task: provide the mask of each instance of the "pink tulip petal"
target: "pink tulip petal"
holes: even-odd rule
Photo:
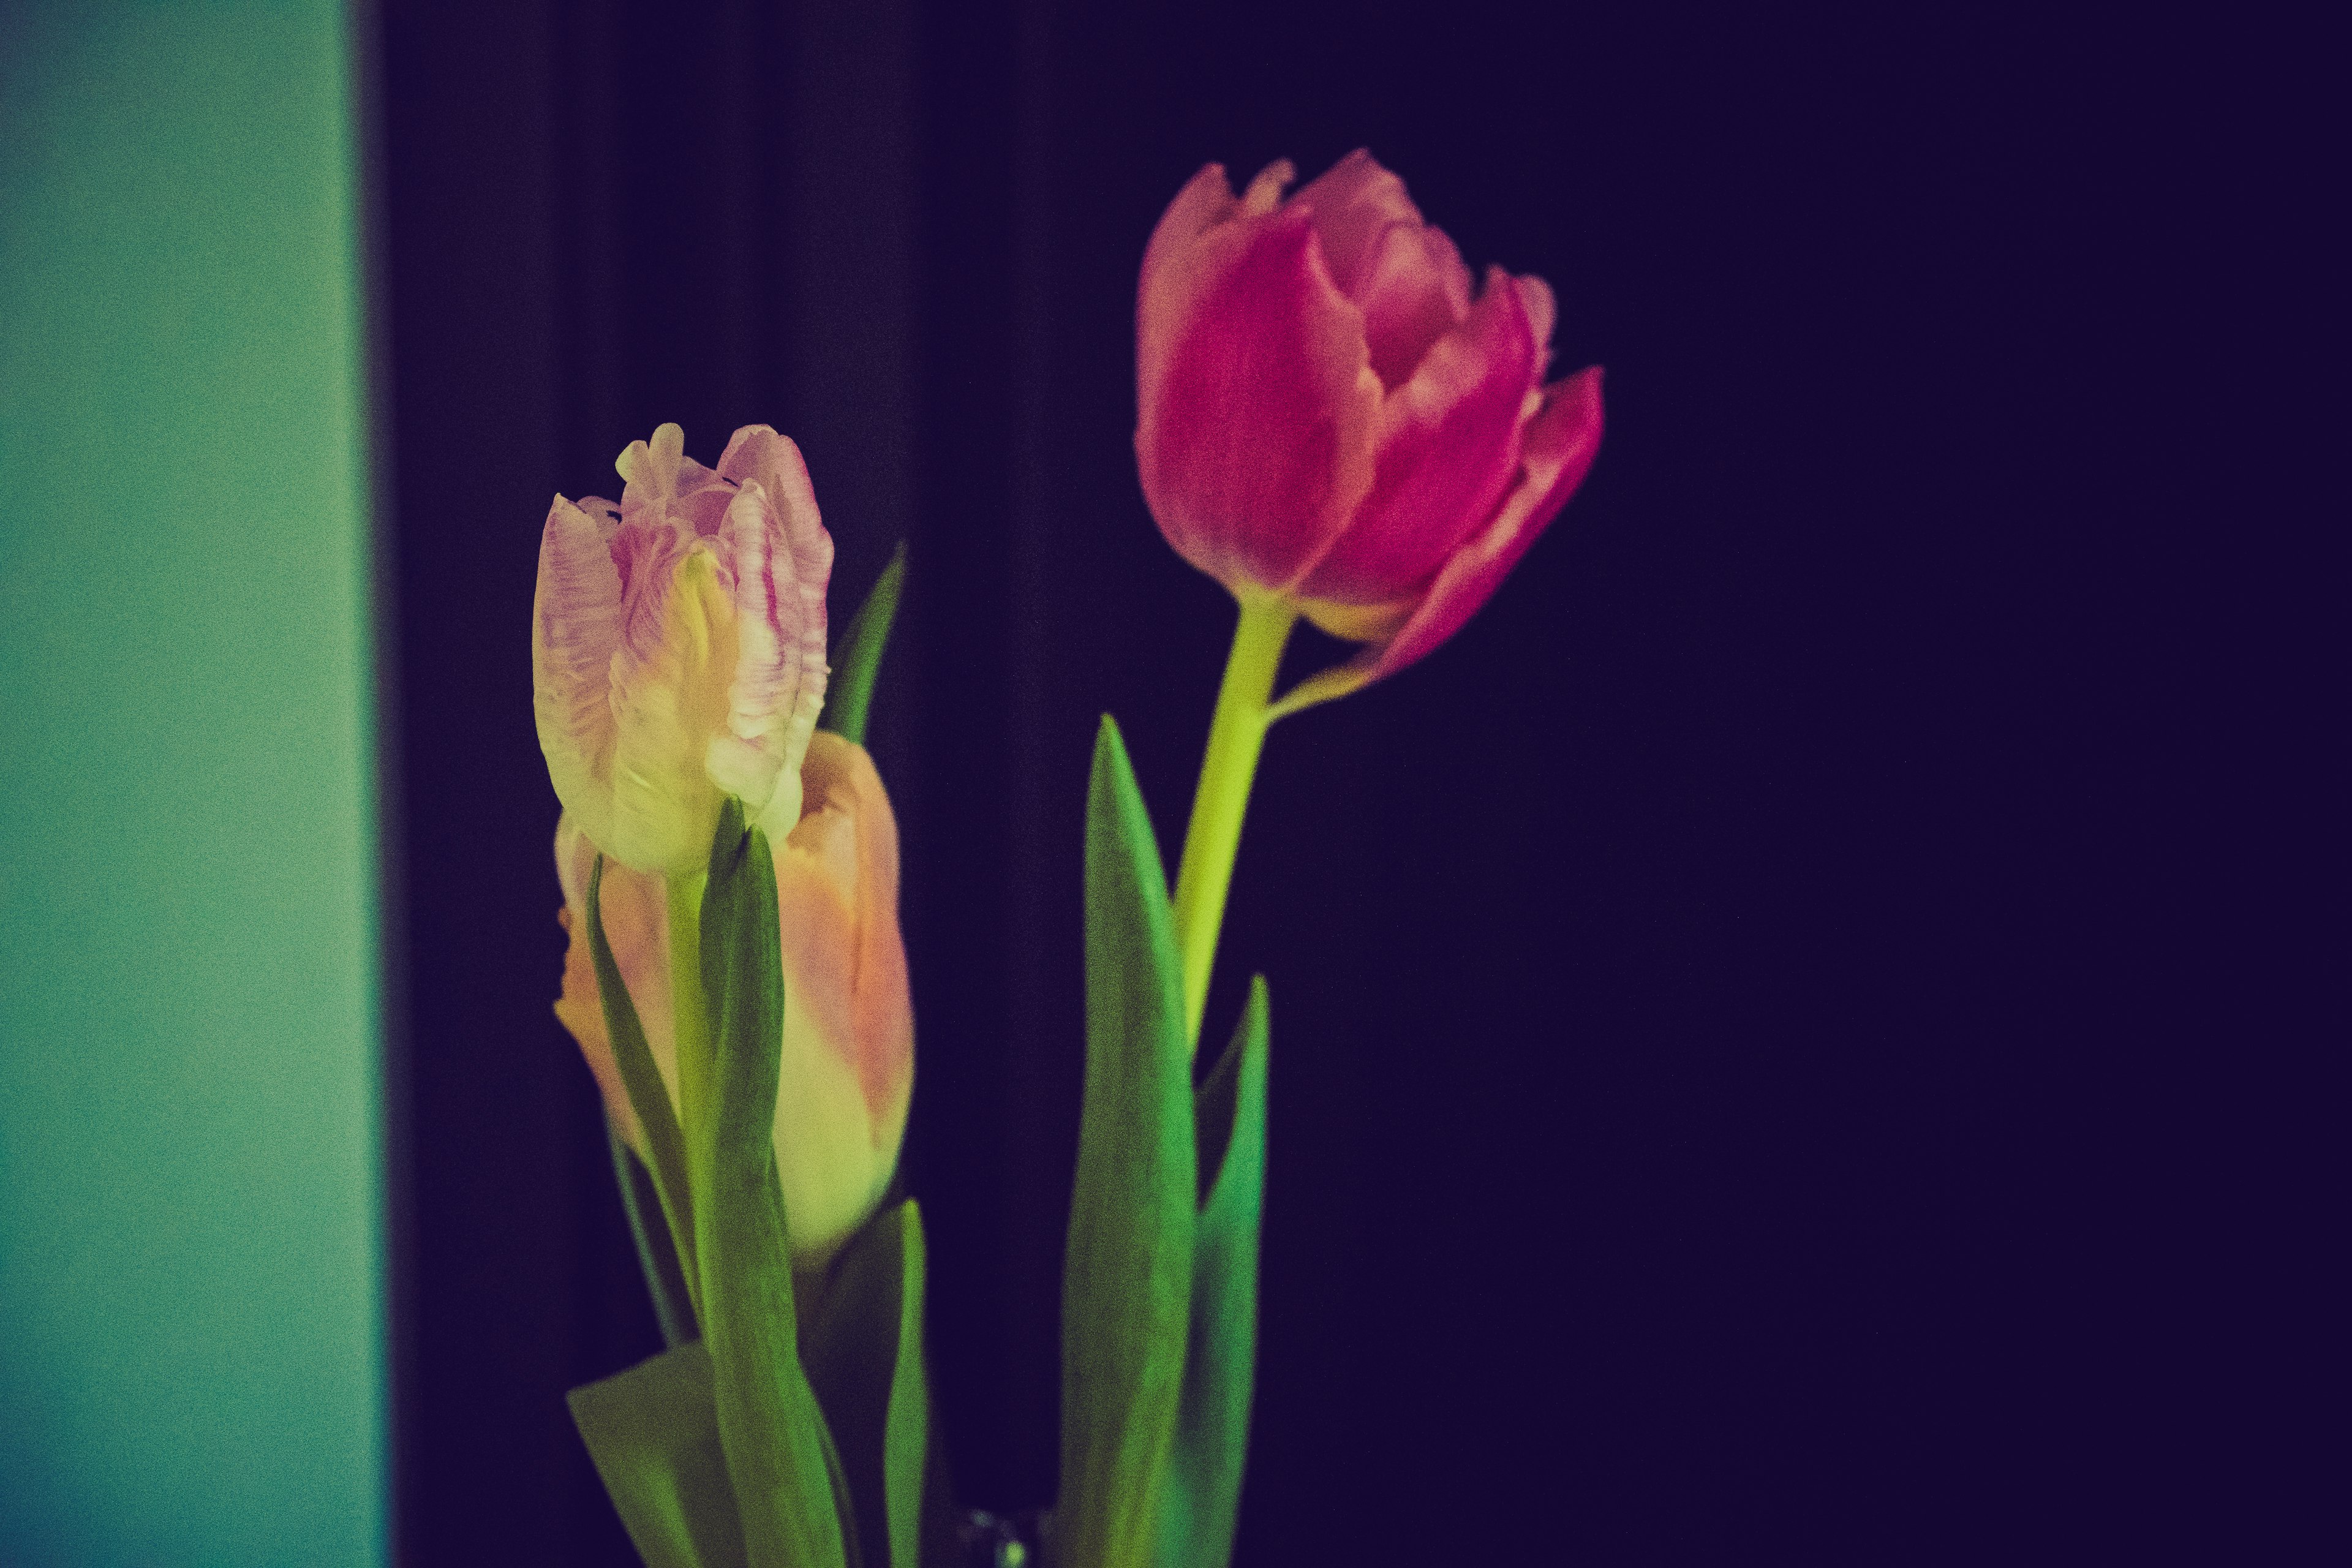
[[[1396,387],[1412,374],[1433,345],[1464,321],[1471,308],[1471,278],[1454,244],[1442,231],[1426,226],[1396,224],[1382,232],[1374,243],[1356,288],[1349,292],[1364,312],[1371,364],[1386,387]]]
[[[1219,267],[1231,257],[1232,240],[1211,242],[1209,236],[1236,214],[1240,207],[1221,164],[1206,164],[1181,189],[1161,216],[1147,246],[1139,283],[1137,321],[1139,404],[1154,404],[1178,328],[1192,318],[1200,295],[1214,282]]]
[[[725,558],[731,561],[740,642],[727,731],[712,740],[710,774],[729,793],[742,798],[772,837],[782,836],[800,819],[800,768],[823,703],[826,682],[824,597],[834,554],[798,446],[765,426],[739,429],[720,462],[719,475],[742,487],[726,519],[719,542]]]
[[[834,544],[824,528],[804,458],[796,443],[763,425],[741,427],[730,441],[718,471],[722,478],[745,484],[756,481],[761,488],[791,552],[793,580],[816,609],[817,619],[812,633],[821,666],[824,635],[824,597],[834,559]],[[803,628],[804,639],[813,628]]]
[[[1264,167],[1255,175],[1240,199],[1239,209],[1244,216],[1262,217],[1274,212],[1281,203],[1282,194],[1296,179],[1296,166],[1287,159],[1278,159]]]
[[[718,544],[731,563],[739,641],[726,729],[711,740],[707,763],[711,779],[725,792],[738,797],[773,837],[800,819],[799,766],[822,701],[824,682],[823,578],[814,584],[795,581],[784,528],[759,481],[746,481],[727,516]]]
[[[736,491],[714,544],[731,581],[738,643],[725,728],[711,737],[706,762],[709,777],[723,792],[741,799],[755,819],[774,795],[784,764],[784,732],[802,673],[801,647],[793,622],[801,617],[802,605],[790,577],[790,558],[761,488],[755,480]],[[787,803],[796,821],[798,798]]]
[[[1556,303],[1553,292],[1546,280],[1531,274],[1511,279],[1518,290],[1529,324],[1530,333],[1541,357],[1534,379],[1539,384],[1549,361],[1549,345],[1556,321]]]
[[[766,425],[740,426],[730,438],[715,473],[719,480],[738,486],[751,482],[760,483],[774,505],[803,510],[813,518],[816,515],[816,503],[803,455],[795,443]]]
[[[1180,555],[1227,584],[1286,588],[1313,566],[1369,489],[1381,384],[1368,364],[1360,312],[1333,289],[1306,216],[1286,208],[1265,219],[1242,218],[1212,230],[1158,278],[1148,278],[1142,304],[1138,451],[1139,475],[1154,516]],[[1183,312],[1173,320],[1155,319],[1172,303]]]
[[[695,538],[714,538],[738,488],[715,470],[680,452],[675,466],[670,493],[663,507],[667,519]],[[674,425],[663,429],[677,429]]]
[[[1413,616],[1391,641],[1378,650],[1368,679],[1383,678],[1416,661],[1451,637],[1482,605],[1563,506],[1591,468],[1602,434],[1601,370],[1596,366],[1579,373],[1550,389],[1543,407],[1524,436],[1522,477],[1486,528],[1446,563]]]
[[[671,505],[669,517],[695,538],[713,539],[724,526],[725,514],[738,495],[738,488],[708,470],[701,470],[700,483],[681,484],[680,492]]]
[[[1253,216],[1234,195],[1223,165],[1211,163],[1199,170],[1168,205],[1147,245],[1138,288],[1137,343],[1139,407],[1138,450],[1140,468],[1144,428],[1160,402],[1177,342],[1199,311],[1201,302],[1244,246],[1253,226],[1234,220]],[[1253,203],[1278,204],[1281,187],[1296,172],[1285,162],[1261,171],[1249,188]],[[1153,507],[1163,532],[1189,562],[1202,566],[1202,557],[1178,542],[1171,516]]]
[[[1412,595],[1433,575],[1464,540],[1491,516],[1518,468],[1522,405],[1531,384],[1538,349],[1517,290],[1507,275],[1495,268],[1467,321],[1437,342],[1411,379],[1388,395],[1381,410],[1374,484],[1349,525],[1299,589],[1304,598],[1353,605],[1381,605]]]
[[[621,580],[604,527],[560,495],[553,501],[543,532],[532,621],[534,711],[538,732],[558,799],[596,837],[609,834],[612,820],[611,788],[617,730],[610,695],[610,673],[620,640]]]
[[[1430,346],[1461,321],[1470,307],[1471,278],[1451,239],[1425,222],[1398,177],[1360,149],[1299,191],[1291,205],[1310,214],[1335,284],[1364,311],[1372,367],[1385,386],[1393,387],[1407,379]]]
[[[714,537],[731,500],[733,487],[723,482],[719,475],[684,454],[682,427],[673,423],[658,426],[650,441],[632,442],[616,459],[615,467],[626,482],[620,509],[627,525],[656,530],[673,527],[682,531],[688,540]]]
[[[1361,277],[1384,233],[1398,226],[1418,230],[1423,225],[1423,216],[1409,197],[1403,181],[1359,148],[1297,192],[1290,205],[1307,212],[1314,222],[1333,281],[1343,293],[1359,300]]]
[[[650,440],[633,441],[615,460],[615,469],[625,480],[624,505],[643,505],[657,509],[665,508],[676,494],[684,446],[682,427],[673,422],[658,426]]]
[[[664,634],[664,606],[669,583],[690,539],[642,500],[633,503],[625,499],[620,521],[611,535],[611,551],[624,585],[620,623],[620,645],[633,658],[651,658]]]

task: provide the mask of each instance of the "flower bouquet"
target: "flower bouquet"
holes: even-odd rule
[[[914,1023],[897,910],[898,839],[886,787],[860,742],[907,565],[902,551],[830,646],[825,599],[833,552],[799,448],[765,426],[738,430],[714,469],[687,458],[677,425],[620,455],[621,499],[555,500],[543,531],[532,632],[537,727],[562,814],[554,846],[571,942],[558,1009],[604,1090],[617,1173],[667,1350],[571,1396],[575,1420],[635,1544],[654,1568],[879,1568],[958,1561],[966,1531],[930,1424],[923,1350],[925,1253],[919,1206],[896,1173],[913,1080]],[[1490,595],[1583,479],[1602,430],[1599,370],[1547,383],[1554,301],[1543,281],[1491,268],[1477,286],[1447,237],[1422,219],[1398,178],[1360,151],[1285,200],[1293,169],[1276,163],[1237,195],[1214,164],[1180,191],[1148,243],[1138,292],[1138,465],[1144,497],[1171,545],[1232,591],[1240,609],[1172,891],[1115,721],[1102,720],[1086,806],[1084,1101],[1066,1263],[1060,1491],[1034,1545],[1063,1568],[1217,1568],[1232,1555],[1251,1400],[1266,1122],[1270,994],[1263,975],[1205,1071],[1195,1061],[1223,908],[1255,770],[1273,722],[1397,672],[1444,643]],[[1276,695],[1279,660],[1300,616],[1360,651]]]

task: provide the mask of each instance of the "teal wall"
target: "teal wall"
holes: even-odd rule
[[[384,1558],[386,1430],[368,521],[352,97],[345,12],[336,3],[27,5],[0,5],[0,1563],[359,1564]]]

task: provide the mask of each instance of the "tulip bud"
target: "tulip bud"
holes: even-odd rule
[[[820,1268],[871,1215],[890,1184],[905,1128],[912,1081],[913,1026],[908,973],[898,918],[898,836],[890,805],[866,751],[829,732],[812,739],[796,781],[803,810],[787,833],[768,837],[776,874],[785,1005],[773,1142],[794,1259],[801,1268]],[[675,1109],[679,1095],[664,881],[608,859],[598,899],[604,931]],[[645,1137],[621,1080],[606,1028],[584,926],[586,890],[598,849],[568,810],[557,828],[555,851],[565,899],[561,919],[571,937],[557,1016],[580,1044],[620,1134],[644,1155]]]
[[[1171,546],[1244,600],[1282,596],[1328,633],[1369,646],[1349,664],[1310,679],[1283,708],[1338,695],[1408,665],[1450,637],[1488,596],[1580,484],[1596,452],[1603,423],[1598,367],[1546,385],[1555,303],[1544,281],[1491,268],[1478,291],[1450,239],[1424,222],[1398,178],[1360,150],[1284,202],[1293,168],[1280,162],[1261,172],[1237,200],[1220,165],[1203,167],[1167,208],[1146,250],[1138,296],[1139,470],[1148,504]]]
[[[535,710],[540,739],[558,798],[582,834],[613,860],[638,870],[688,875],[703,866],[723,795],[741,799],[748,816],[779,838],[800,819],[801,761],[824,699],[826,587],[833,553],[798,447],[765,426],[738,430],[715,471],[683,457],[680,427],[664,424],[648,442],[632,443],[615,464],[625,482],[621,500],[554,499],[543,532],[532,632]]]

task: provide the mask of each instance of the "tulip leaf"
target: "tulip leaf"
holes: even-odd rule
[[[855,743],[863,745],[872,690],[900,600],[906,572],[907,544],[902,541],[845,632],[831,676],[820,725]]]
[[[591,954],[602,1007],[622,1083],[646,1137],[650,1153],[649,1169],[669,1236],[675,1241],[691,1305],[698,1295],[694,1253],[695,1232],[688,1160],[679,1123],[601,921],[601,884],[606,861],[600,854],[592,869],[585,909]]]
[[[1167,883],[1150,820],[1114,721],[1105,716],[1095,753],[1088,796],[1086,848],[1087,1059],[1078,1155],[1065,1274],[1061,1496],[1055,1525],[1058,1560],[1092,1568],[1138,1568],[1153,1558],[1159,1496],[1167,1473],[1183,1372],[1192,1287],[1196,1187],[1189,1047]]]
[[[1265,1159],[1268,1001],[1265,979],[1257,976],[1234,1038],[1194,1099],[1202,1192],[1195,1241],[1190,1337],[1169,1479],[1160,1505],[1157,1568],[1224,1568],[1231,1557],[1248,1433],[1256,1332],[1256,1289]]]
[[[868,1568],[917,1568],[929,1424],[929,1398],[922,1344],[925,1247],[919,1208],[910,1199],[881,1213],[845,1249],[803,1348],[810,1380],[839,1447]]]
[[[573,1389],[567,1398],[577,1426],[625,1526],[648,1568],[743,1568],[749,1560],[719,1437],[710,1360],[701,1342],[690,1340],[611,1378]]]
[[[673,1348],[699,1337],[683,1269],[649,1169],[607,1121],[608,1144],[618,1187],[654,1309],[667,1347]]]
[[[837,1460],[799,1357],[786,1215],[772,1146],[784,1001],[773,863],[762,834],[746,828],[740,803],[730,798],[722,808],[700,910],[699,964],[712,1052],[709,1114],[689,1122],[702,1322],[713,1368],[718,1429],[740,1505],[749,1562],[759,1568],[837,1568],[853,1561],[854,1539],[845,1536]]]

